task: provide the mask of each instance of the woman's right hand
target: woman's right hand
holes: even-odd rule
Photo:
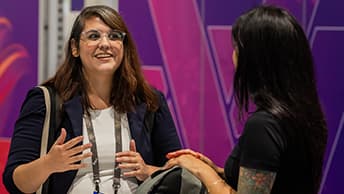
[[[179,150],[172,152],[169,153],[165,156],[169,159],[175,158],[181,155],[188,154],[189,154],[199,159],[210,166],[211,167],[218,173],[222,174],[223,172],[223,168],[218,167],[214,162],[204,155],[202,153],[196,152],[190,149],[181,149],[183,150]]]
[[[52,173],[59,172],[63,172],[71,170],[76,170],[81,168],[86,167],[86,164],[81,163],[76,165],[76,163],[86,158],[91,157],[92,153],[91,152],[81,153],[93,145],[89,143],[83,145],[75,146],[76,145],[83,140],[83,137],[81,136],[76,137],[66,142],[65,143],[66,134],[66,130],[62,127],[61,133],[49,151],[46,156],[46,166]]]
[[[92,155],[90,152],[86,153],[81,153],[85,150],[91,147],[90,143],[84,145],[76,146],[83,138],[82,136],[76,137],[64,143],[66,136],[66,130],[62,127],[60,135],[51,148],[49,152],[45,155],[31,162],[20,165],[14,170],[13,175],[13,180],[15,184],[22,192],[27,193],[32,193],[36,192],[40,185],[42,185],[47,178],[53,173],[60,172],[64,172],[70,170],[74,170],[82,168],[86,166],[85,164],[75,164],[75,163],[91,156]]]

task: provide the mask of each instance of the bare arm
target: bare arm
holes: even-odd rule
[[[240,167],[238,185],[238,189],[237,193],[240,194],[269,194],[271,191],[276,176],[276,172],[267,171],[254,169],[244,168],[246,167]]]
[[[44,156],[29,163],[20,165],[14,170],[13,175],[13,180],[15,184],[22,192],[27,193],[32,193],[36,191],[47,179],[52,173],[59,172],[64,172],[70,170],[74,170],[85,167],[85,164],[74,164],[81,160],[91,156],[91,153],[79,153],[91,147],[91,144],[87,144],[79,146],[73,147],[82,141],[82,136],[77,137],[72,139],[65,143],[64,143],[66,135],[65,129],[62,129],[61,134],[56,141],[48,153]]]
[[[47,157],[43,155],[43,157],[29,163],[21,165],[16,168],[13,173],[13,180],[18,189],[25,193],[32,193],[38,190],[39,186],[45,182],[52,172],[51,169],[48,169],[47,161]]]
[[[203,167],[195,174],[202,182],[205,186],[206,187],[209,194],[234,194],[236,193],[234,189],[231,188],[223,179],[213,168],[207,165]]]

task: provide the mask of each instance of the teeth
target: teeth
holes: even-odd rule
[[[97,54],[96,57],[110,57],[112,55],[106,54]]]

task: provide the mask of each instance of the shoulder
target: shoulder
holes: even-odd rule
[[[286,148],[285,137],[279,123],[277,119],[273,117],[270,113],[263,111],[259,111],[252,114],[248,119],[246,123],[242,134],[239,140],[239,146],[241,150],[241,159],[240,164],[245,167],[250,168],[273,171],[278,171],[281,158],[281,154],[283,153]]]
[[[36,87],[32,87],[28,92],[28,96],[42,96],[43,97],[44,96],[43,91],[39,86],[34,86]]]
[[[258,145],[259,144],[263,141],[270,141],[275,143],[273,144],[279,145],[277,146],[285,150],[286,141],[284,133],[281,126],[276,118],[271,114],[265,111],[257,111],[250,116],[245,124],[244,129],[244,130],[242,135],[244,140],[248,142],[253,142],[257,141]]]
[[[265,130],[273,128],[280,128],[277,119],[275,118],[269,113],[265,111],[258,111],[256,112],[255,112],[250,116],[245,124],[245,129],[250,131],[251,129],[260,130]]]
[[[35,109],[35,107],[39,107],[39,105],[44,105],[44,94],[41,88],[37,87],[34,87],[29,90],[23,103],[22,109],[27,108],[27,109],[31,109],[31,108]]]
[[[157,101],[158,105],[158,109],[162,107],[162,106],[166,106],[167,105],[167,101],[165,96],[163,92],[158,89],[154,87],[151,87],[153,92],[156,96]]]
[[[151,87],[153,92],[157,95],[159,99],[161,98],[165,98],[165,96],[162,91],[161,91],[158,89],[154,87]]]

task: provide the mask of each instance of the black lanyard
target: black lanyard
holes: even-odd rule
[[[94,133],[94,128],[91,121],[90,117],[88,115],[85,117],[85,121],[88,135],[89,141],[92,145],[91,149],[92,155],[92,163],[93,177],[93,181],[95,185],[95,192],[93,193],[100,193],[99,186],[100,180],[99,165],[98,154],[96,145],[96,141]],[[121,128],[121,118],[119,113],[114,112],[114,128],[116,144],[116,153],[122,151],[122,147]],[[114,161],[114,172],[113,183],[114,193],[117,194],[118,191],[120,187],[120,179],[121,171],[119,167],[118,169],[118,163]]]

